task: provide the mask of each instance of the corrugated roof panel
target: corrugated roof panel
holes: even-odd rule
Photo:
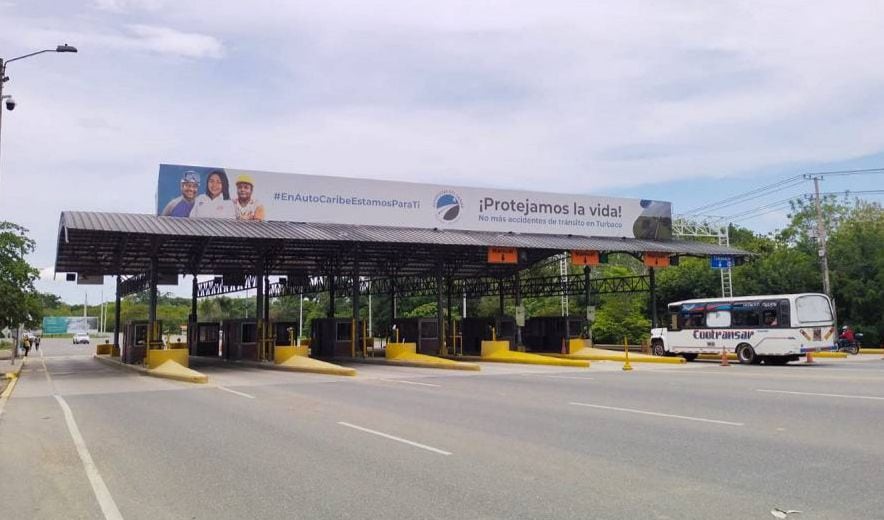
[[[733,255],[749,255],[745,251],[713,244],[681,240],[657,241],[624,238],[559,235],[521,234],[374,226],[347,225],[326,223],[269,222],[257,222],[217,219],[195,219],[164,217],[146,214],[79,212],[62,212],[59,227],[75,230],[116,233],[128,233],[165,236],[230,238],[333,242],[371,242],[461,246],[491,246],[554,250],[594,250],[632,252],[652,251],[705,256],[714,254]]]

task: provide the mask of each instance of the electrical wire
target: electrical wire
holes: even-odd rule
[[[804,175],[795,175],[768,185],[763,186],[749,191],[726,198],[721,200],[703,205],[683,213],[681,216],[686,217],[699,214],[704,211],[724,205],[730,206],[746,200],[750,200],[761,197],[768,194],[772,190],[779,190],[786,189],[805,182],[808,180]],[[753,195],[757,195],[749,199],[745,198]]]

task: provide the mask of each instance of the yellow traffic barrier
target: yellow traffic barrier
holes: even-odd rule
[[[351,376],[356,376],[358,372],[354,369],[300,355],[292,355],[285,360],[275,365],[282,369],[299,372],[315,373],[328,375]]]
[[[189,367],[189,352],[187,349],[177,348],[175,349],[167,349],[163,350],[155,349],[151,349],[147,351],[146,365],[148,369],[152,369],[156,368],[170,360],[174,361],[183,367]]]
[[[274,364],[280,364],[295,356],[309,357],[309,346],[305,345],[300,346],[294,345],[296,346],[276,346],[274,350]]]
[[[848,353],[844,352],[830,351],[822,351],[814,353],[814,357],[827,358],[835,358],[839,359],[848,357]]]
[[[567,359],[576,359],[592,361],[606,361],[625,362],[625,356],[624,352],[603,349],[592,347],[589,340],[572,338],[567,345],[568,354],[546,354],[556,357],[561,357]],[[667,357],[633,353],[629,355],[631,363],[651,363],[674,364],[683,364],[687,361],[681,357]]]
[[[417,366],[431,368],[463,370],[478,371],[482,368],[477,364],[458,361],[439,357],[420,354],[416,352],[416,343],[412,342],[405,342],[401,343],[388,343],[386,347],[385,354],[386,359],[395,363],[400,363],[412,366]]]
[[[624,364],[622,368],[623,371],[629,371],[633,370],[633,369],[629,361],[629,354],[628,341],[626,337],[624,337],[624,346],[625,360]]]
[[[147,369],[148,375],[187,382],[204,384],[208,382],[208,376],[184,366],[174,359],[170,357],[155,368]],[[156,351],[159,352],[169,352],[167,351]]]
[[[111,355],[113,351],[113,344],[101,343],[96,345],[96,355]]]
[[[860,348],[859,353],[862,354],[884,354],[884,348]]]
[[[559,357],[520,352],[515,352],[510,350],[509,341],[481,341],[481,361],[512,363],[576,367],[585,368],[590,366],[589,360],[571,359],[567,359]]]

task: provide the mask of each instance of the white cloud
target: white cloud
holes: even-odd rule
[[[191,58],[200,58],[204,57],[219,58],[223,57],[223,46],[217,38],[202,34],[181,32],[170,28],[136,24],[127,27],[135,37],[132,44],[138,47],[161,53],[178,55]]]

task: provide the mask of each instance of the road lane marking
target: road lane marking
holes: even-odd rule
[[[709,423],[733,426],[744,426],[744,423],[735,422],[711,419],[678,415],[625,408],[607,406],[575,402],[570,402],[571,405],[586,407],[631,413],[661,417],[673,418],[692,421]]]
[[[345,422],[338,422],[338,424],[347,427],[368,433],[413,446],[443,455],[452,455],[452,453],[450,452],[422,444],[398,437],[374,430],[362,427]]]
[[[251,399],[255,399],[256,397],[252,395],[234,390],[220,385],[216,385],[215,387],[220,390],[222,390],[243,397]]]
[[[416,385],[432,387],[441,387],[441,385],[426,383],[410,381],[405,380],[387,379],[382,378],[381,381],[398,383]]]
[[[122,516],[95,464],[81,434],[68,404],[57,391],[46,364],[46,358],[40,350],[41,362],[44,368],[43,372],[50,386],[53,396],[62,408],[66,424],[91,485],[92,489],[106,520],[122,520]]]
[[[794,395],[810,396],[829,397],[855,399],[878,400],[884,400],[884,397],[875,396],[853,395],[818,393],[805,392],[764,389],[756,389],[757,392],[772,393],[776,393]]]
[[[54,394],[55,399],[57,400],[63,411],[68,429],[74,442],[77,451],[105,519],[110,520],[122,520],[122,516],[98,470],[94,462],[76,423],[70,408],[62,396],[58,394]]]
[[[520,374],[526,376],[544,377],[551,378],[563,379],[584,380],[595,380],[591,377],[567,376],[553,375],[546,374],[530,373]]]

